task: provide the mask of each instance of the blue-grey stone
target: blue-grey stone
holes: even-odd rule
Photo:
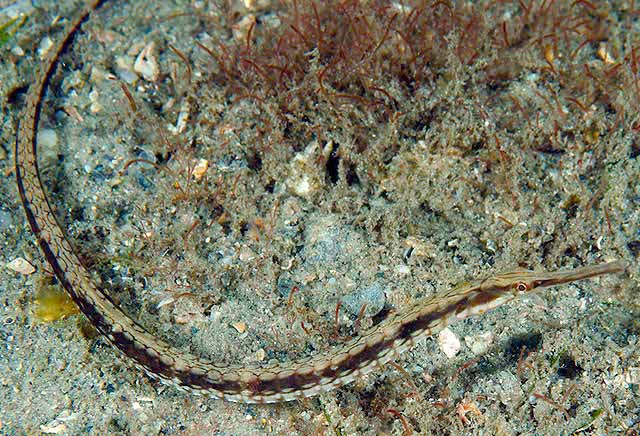
[[[10,212],[6,210],[2,209],[0,209],[0,232],[9,231],[11,227],[12,227],[14,223],[13,218]]]
[[[386,301],[385,286],[381,281],[377,281],[366,287],[359,289],[347,295],[342,298],[342,304],[349,313],[357,316],[362,308],[363,304],[366,304],[365,315],[369,317],[375,316],[377,314],[383,309]]]

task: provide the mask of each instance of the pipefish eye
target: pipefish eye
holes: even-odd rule
[[[527,283],[523,282],[517,282],[515,285],[515,287],[516,291],[521,292],[526,292],[530,290],[531,288]]]

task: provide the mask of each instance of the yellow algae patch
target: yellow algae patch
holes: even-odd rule
[[[35,302],[35,307],[33,312],[36,319],[40,322],[52,322],[76,314],[80,312],[77,306],[67,293],[62,290],[59,286],[49,285],[42,285],[37,287]]]

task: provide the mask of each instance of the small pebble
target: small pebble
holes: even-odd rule
[[[99,102],[100,96],[99,92],[96,90],[94,89],[90,91],[89,96],[89,100],[93,103]]]
[[[247,326],[245,322],[235,322],[237,323],[232,323],[231,326],[235,328],[240,334],[244,333],[246,330]]]
[[[265,360],[266,356],[266,351],[262,348],[257,351],[255,356],[257,361],[261,361]]]
[[[171,304],[175,302],[175,298],[172,296],[171,296],[161,300],[156,306],[157,309],[159,309],[164,306]]]
[[[267,8],[271,4],[271,0],[242,0],[242,4],[243,3],[245,8],[249,10],[254,11]]]
[[[62,423],[55,423],[54,421],[54,423],[46,425],[41,425],[40,428],[43,433],[48,434],[55,434],[66,433],[67,429],[67,428],[66,424]]]
[[[138,79],[138,77],[132,69],[132,65],[130,63],[130,58],[126,57],[118,57],[115,59],[116,71],[118,77],[125,82],[131,85],[135,83]]]
[[[318,154],[322,152],[322,147],[315,141],[308,145],[303,153],[298,153],[288,164],[289,168],[287,177],[284,181],[288,189],[296,195],[302,197],[307,197],[312,195],[322,187],[324,182],[324,172],[322,175],[318,172],[316,163],[318,158]]]
[[[477,355],[486,352],[489,346],[493,341],[493,334],[490,332],[486,332],[481,334],[472,336],[467,336],[464,338],[466,345],[470,348],[473,353]]]
[[[628,368],[625,375],[625,382],[631,385],[640,385],[640,367],[631,367],[629,368]]]
[[[616,62],[614,58],[611,55],[609,51],[608,51],[605,43],[601,42],[597,51],[598,57],[607,64],[613,64]]]
[[[25,53],[23,49],[19,46],[13,46],[10,52],[16,56],[21,57],[25,55]]]
[[[192,171],[192,173],[193,177],[197,180],[201,180],[205,174],[208,169],[209,165],[209,164],[208,160],[204,159],[199,159]]]
[[[6,264],[6,267],[14,271],[24,275],[29,275],[35,272],[35,267],[23,258],[19,257]]]
[[[103,108],[101,104],[98,102],[92,102],[90,106],[90,111],[95,114],[101,112]]]
[[[134,71],[141,75],[145,80],[153,82],[158,80],[160,73],[159,65],[155,56],[155,43],[150,41],[142,50],[137,57],[134,63]]]
[[[38,145],[44,148],[52,148],[56,147],[58,143],[58,139],[57,134],[55,130],[50,128],[46,128],[38,131],[37,138]]]
[[[170,129],[175,133],[183,133],[186,129],[189,118],[190,112],[190,105],[185,102],[182,107],[177,120],[175,127],[171,126],[170,125]],[[204,160],[207,162],[207,168],[208,166],[208,161]],[[203,160],[205,159],[200,159]]]
[[[38,55],[42,61],[46,56],[53,45],[53,41],[50,37],[46,36],[41,41],[37,50]]]
[[[410,274],[411,270],[409,266],[405,264],[399,264],[394,267],[394,272],[400,275],[406,275]]]
[[[452,358],[459,352],[461,348],[461,344],[455,333],[448,328],[444,328],[438,335],[438,344],[443,352],[447,357]]]
[[[256,256],[255,253],[248,247],[244,246],[241,248],[238,258],[243,262],[245,262],[253,260]]]

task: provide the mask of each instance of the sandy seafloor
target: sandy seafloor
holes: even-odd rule
[[[562,269],[622,258],[630,264],[628,274],[607,276],[547,290],[451,326],[449,344],[459,342],[458,354],[445,355],[443,340],[425,338],[396,362],[345,387],[301,402],[263,406],[234,404],[192,395],[154,381],[118,357],[79,314],[54,322],[39,322],[34,289],[55,286],[24,217],[14,183],[13,144],[26,93],[51,42],[55,43],[79,5],[69,1],[0,1],[0,25],[19,7],[29,18],[0,49],[0,101],[2,105],[0,163],[0,435],[378,435],[636,435],[640,430],[640,303],[638,258],[640,247],[640,5],[631,1],[591,2],[554,1],[494,2],[424,2],[420,14],[411,11],[411,2],[343,2],[343,14],[299,0],[297,21],[279,20],[277,13],[288,1],[107,2],[85,25],[50,86],[40,126],[41,172],[58,214],[80,255],[112,297],[148,329],[183,350],[226,363],[284,361],[325,351],[394,312],[467,280],[517,268]],[[294,77],[294,68],[279,70],[258,55],[265,27],[275,33],[281,23],[306,51],[298,61],[307,74],[288,87],[267,77]],[[365,29],[371,33],[368,50],[327,63],[339,31],[328,32],[332,18],[351,24],[362,39],[341,41],[344,47],[366,46]],[[218,43],[239,45],[242,75],[227,74],[194,40],[225,57]],[[419,34],[402,33],[402,24],[431,15],[437,25]],[[29,261],[37,272],[24,276],[3,265],[19,257]],[[149,64],[135,69],[135,59],[153,41]],[[139,115],[134,116],[119,84],[131,90]],[[335,332],[335,307],[341,301],[338,336]],[[330,75],[341,68],[345,78]]]

